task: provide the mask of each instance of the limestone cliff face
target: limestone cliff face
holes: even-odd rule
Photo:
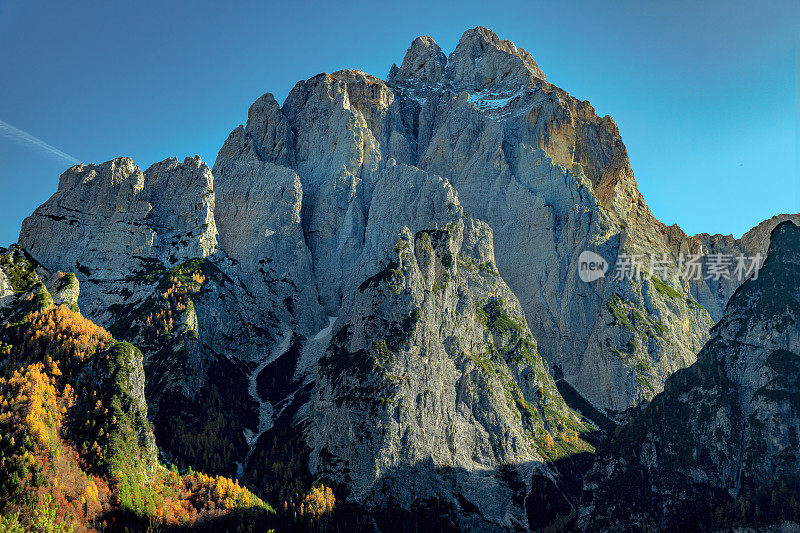
[[[618,412],[659,392],[666,376],[690,363],[707,338],[707,331],[741,280],[687,282],[677,277],[679,253],[764,254],[771,222],[739,240],[701,235],[691,238],[656,221],[639,193],[622,139],[611,117],[598,117],[591,106],[549,83],[528,54],[482,27],[467,31],[443,67],[441,50],[431,38],[417,39],[408,50],[402,66],[391,70],[388,82],[397,95],[417,166],[447,178],[459,192],[464,209],[493,226],[499,271],[519,298],[546,359],[579,391],[598,406]],[[656,283],[648,271],[639,282],[602,280],[586,285],[577,278],[577,257],[583,249],[598,252],[613,266],[618,256],[642,254],[646,271],[648,257],[667,253],[668,273],[666,286]]]
[[[393,69],[389,81],[399,97],[403,118],[415,149],[415,165],[446,177],[456,188],[467,211],[488,222],[494,230],[499,271],[519,297],[544,355],[581,393],[601,407],[620,411],[655,394],[668,374],[692,362],[705,339],[710,320],[703,308],[689,306],[689,287],[678,286],[680,296],[672,301],[655,290],[648,276],[639,284],[603,280],[587,285],[577,278],[577,257],[583,249],[599,252],[612,265],[619,254],[660,253],[668,249],[664,227],[653,218],[637,189],[622,140],[611,117],[598,117],[588,102],[578,100],[548,82],[527,55],[483,28],[467,31],[439,77],[433,80],[428,72],[438,72],[441,58],[433,41],[414,41],[400,69]],[[610,318],[620,298],[625,302],[618,314],[638,313],[646,323],[642,328],[629,327],[630,321]],[[492,70],[497,76],[476,75],[474,65]],[[426,61],[435,64],[429,70],[418,65]],[[506,71],[518,73],[510,78],[498,76]]]
[[[800,357],[800,227],[786,221],[774,229],[766,263],[757,280],[749,280],[736,290],[695,364],[669,378],[664,391],[623,425],[603,448],[586,489],[591,492],[592,507],[586,511],[584,518],[588,529],[674,529],[704,523],[711,529],[744,524],[774,525],[796,516],[797,509],[782,503],[789,486],[795,487],[800,457],[797,444],[800,437],[800,384],[798,380]],[[761,508],[755,516],[751,506]]]
[[[599,405],[618,411],[659,391],[665,375],[691,362],[705,337],[709,321],[704,309],[669,305],[624,283],[619,288],[602,282],[587,287],[576,277],[577,257],[583,249],[599,250],[612,262],[619,253],[639,253],[666,248],[664,230],[653,218],[639,194],[618,131],[609,117],[598,118],[588,102],[581,102],[547,82],[529,54],[481,27],[465,33],[449,60],[429,36],[414,40],[401,67],[392,68],[388,83],[354,70],[316,76],[295,86],[282,108],[267,93],[251,107],[247,124],[232,131],[213,168],[220,185],[245,188],[250,179],[246,165],[270,163],[282,168],[262,171],[261,181],[278,182],[269,173],[296,173],[302,190],[302,225],[305,242],[294,239],[297,249],[308,248],[318,296],[327,314],[334,315],[365,272],[354,272],[365,252],[365,227],[375,186],[390,162],[409,164],[447,178],[456,189],[466,210],[494,227],[499,271],[518,295],[545,355],[581,392]],[[633,343],[619,324],[608,328],[601,311],[616,293],[629,293],[634,305],[653,315],[652,323],[676,323],[680,334],[658,327],[655,341],[645,339],[624,358],[605,357]],[[217,216],[223,248],[235,246],[224,228],[229,214],[222,210]],[[316,325],[323,313],[308,311]],[[312,294],[301,306],[314,308]],[[616,376],[610,379],[600,370],[607,368]],[[227,226],[239,232],[238,222]]]
[[[101,323],[109,323],[109,307],[125,300],[120,282],[144,270],[154,262],[172,265],[189,258],[210,256],[216,249],[216,230],[214,218],[213,178],[208,167],[197,157],[186,159],[183,163],[170,159],[154,165],[144,173],[128,158],[118,158],[101,165],[78,165],[69,169],[61,176],[57,192],[22,223],[19,243],[51,271],[75,272],[84,285],[82,299],[88,317]]]
[[[322,328],[323,312],[318,299],[310,252],[306,244],[301,221],[303,194],[302,184],[296,173],[289,168],[252,156],[219,161],[214,170],[217,177],[217,195],[220,203],[215,215],[218,222],[220,246],[230,259],[236,262],[239,277],[251,293],[257,297],[261,306],[275,314],[276,323],[294,324],[292,328],[307,335]],[[294,308],[301,309],[298,314],[291,313]]]

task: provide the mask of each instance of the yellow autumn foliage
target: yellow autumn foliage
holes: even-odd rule
[[[318,486],[314,486],[305,496],[300,506],[300,515],[313,518],[317,518],[332,512],[335,506],[335,498],[332,489],[322,484]]]
[[[46,448],[50,448],[56,444],[57,434],[62,424],[63,412],[58,403],[58,397],[55,385],[55,378],[46,373],[42,363],[36,363],[22,370],[15,371],[8,379],[0,378],[0,402],[8,407],[4,414],[6,419],[13,413],[20,412],[24,414],[24,430],[32,436],[37,444]]]
[[[44,356],[50,365],[54,361],[74,360],[80,362],[106,347],[112,340],[111,334],[103,328],[96,325],[79,314],[72,311],[65,306],[55,306],[32,313],[29,318],[29,324],[25,346],[27,352],[34,354],[45,352]]]

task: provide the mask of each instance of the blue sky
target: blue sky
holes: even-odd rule
[[[665,223],[679,223],[687,233],[706,232],[739,235],[760,221],[780,212],[800,212],[799,134],[800,7],[796,1],[751,3],[723,1],[509,2],[306,2],[51,2],[0,0],[0,119],[85,162],[102,162],[123,154],[132,157],[142,169],[167,157],[199,154],[210,166],[230,130],[245,120],[249,105],[264,92],[273,92],[281,102],[296,81],[342,68],[357,68],[384,78],[393,62],[399,63],[415,35],[431,34],[448,54],[465,29],[483,24],[531,52],[549,80],[579,98],[589,100],[600,115],[611,114],[620,128],[641,190],[656,216]],[[60,173],[70,165],[63,159],[0,134],[0,246],[16,241],[21,220],[55,191]]]

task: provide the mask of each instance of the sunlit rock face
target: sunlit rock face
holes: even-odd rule
[[[500,273],[519,298],[543,354],[559,373],[597,406],[619,412],[660,392],[667,375],[691,363],[707,338],[707,331],[741,280],[687,280],[677,278],[680,253],[764,254],[770,229],[786,216],[767,221],[739,240],[718,236],[687,237],[678,227],[666,227],[653,217],[638,190],[619,132],[611,117],[598,117],[589,102],[579,100],[547,82],[529,54],[481,27],[466,32],[442,68],[443,54],[430,38],[417,38],[409,48],[401,67],[390,70],[389,82],[397,95],[418,167],[446,177],[458,191],[464,209],[492,226]],[[578,257],[583,250],[596,251],[612,266],[618,256],[641,254],[644,258],[668,253],[667,288],[655,283],[648,271],[639,282],[610,280],[610,276],[587,285],[577,277]]]
[[[452,187],[443,179],[410,167],[395,167],[376,185],[372,205],[384,216],[368,220],[367,243],[379,245],[376,250],[389,250],[387,266],[363,281],[342,307],[335,334],[319,363],[306,432],[313,472],[351,487],[353,499],[378,508],[413,509],[430,501],[450,501],[455,491],[462,500],[451,504],[469,517],[469,509],[481,509],[480,515],[467,519],[478,527],[523,527],[527,522],[523,496],[533,472],[545,470],[553,436],[566,431],[574,440],[562,444],[573,452],[592,448],[576,436],[589,426],[565,405],[531,336],[518,301],[496,271],[491,228],[465,214]],[[391,226],[399,228],[390,243],[381,243]]]
[[[75,272],[84,283],[81,300],[88,317],[102,321],[109,320],[108,308],[125,300],[119,294],[124,280],[154,261],[170,266],[190,258],[207,257],[215,252],[217,235],[214,213],[213,178],[210,169],[197,158],[186,158],[183,164],[172,158],[155,164],[143,173],[131,159],[122,157],[97,165],[77,165],[67,170],[60,178],[57,192],[22,223],[19,243],[51,271]]]

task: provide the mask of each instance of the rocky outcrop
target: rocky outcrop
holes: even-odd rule
[[[55,305],[66,305],[74,310],[78,310],[78,301],[80,293],[80,286],[77,277],[74,273],[69,273],[57,272],[49,277],[49,281],[46,284],[50,289]]]
[[[376,186],[366,240],[384,252],[364,256],[382,258],[383,268],[364,280],[349,299],[343,316],[337,321],[333,338],[320,363],[308,416],[307,438],[312,473],[348,487],[350,499],[369,508],[412,510],[432,501],[445,502],[470,527],[527,527],[524,494],[533,471],[548,471],[544,462],[562,451],[592,449],[578,436],[590,427],[565,405],[525,323],[521,307],[496,270],[490,227],[465,215],[449,182],[410,167],[396,166]],[[384,242],[392,227],[401,228],[388,248]]]
[[[544,80],[545,76],[529,52],[515,46],[510,40],[502,40],[492,31],[484,27],[477,27],[464,33],[453,53],[448,57],[448,76],[458,90],[479,91],[486,89],[499,90],[515,90],[528,86],[533,78]]]
[[[24,320],[30,313],[53,303],[53,298],[42,279],[51,278],[51,274],[45,270],[28,254],[18,245],[13,245],[8,249],[0,248],[0,324],[9,324]]]
[[[0,268],[0,306],[4,307],[8,304],[15,293],[12,283],[11,276],[7,273],[5,268]],[[7,251],[4,249],[0,249],[0,254],[7,255]]]
[[[705,523],[708,529],[745,525],[769,526],[797,519],[797,473],[800,462],[797,443],[800,436],[800,383],[798,377],[800,362],[800,227],[785,221],[773,230],[767,261],[757,279],[746,281],[732,296],[722,318],[712,330],[712,336],[698,356],[697,362],[667,379],[665,390],[639,411],[600,449],[600,456],[586,487],[592,504],[583,517],[588,530],[649,529],[679,529]]]
[[[436,85],[442,82],[447,61],[447,57],[431,36],[419,36],[412,43],[408,49],[400,67],[393,65],[387,79],[388,83],[392,84],[400,82],[408,83],[412,81],[426,85]]]
[[[22,223],[19,244],[50,271],[74,272],[83,284],[82,307],[90,318],[106,324],[111,318],[109,311],[126,300],[123,281],[151,267],[154,262],[172,265],[191,257],[206,257],[214,253],[216,246],[216,230],[213,215],[214,204],[212,175],[208,167],[197,157],[186,159],[182,164],[173,158],[154,165],[143,174],[130,158],[118,158],[100,165],[76,165],[61,175],[57,192]]]
[[[6,299],[14,294],[13,288],[10,280],[8,276],[4,271],[0,270],[0,301],[5,301]]]
[[[731,235],[719,235],[699,234],[694,236],[690,239],[700,244],[694,251],[702,251],[706,264],[711,256],[720,254],[731,258],[731,273],[736,267],[736,261],[738,257],[754,258],[760,255],[762,263],[766,256],[770,242],[770,234],[776,226],[785,221],[791,221],[800,226],[800,214],[780,214],[762,222],[747,232],[741,238],[736,239]],[[720,319],[727,303],[743,280],[737,275],[732,274],[730,278],[720,277],[720,279],[705,279],[699,284],[692,284],[692,292],[697,300],[708,310],[712,318],[716,321]]]
[[[138,463],[130,466],[143,470],[148,478],[152,476],[153,470],[159,467],[157,447],[153,430],[148,419],[148,408],[145,396],[145,376],[142,352],[129,343],[115,342],[106,351],[98,356],[97,361],[86,369],[87,379],[91,379],[97,389],[102,391],[110,399],[116,399],[125,417],[127,437],[135,447]]]

